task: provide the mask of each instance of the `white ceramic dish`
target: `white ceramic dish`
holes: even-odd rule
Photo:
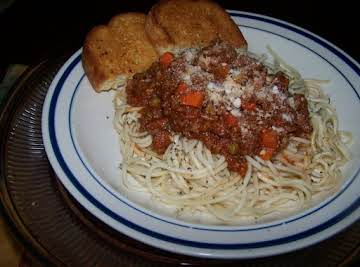
[[[121,158],[117,136],[112,126],[113,108],[113,92],[97,94],[93,91],[84,73],[81,63],[81,50],[77,51],[63,66],[50,86],[43,108],[42,128],[44,143],[49,160],[62,183],[81,205],[98,218],[115,229],[133,238],[150,245],[170,251],[199,257],[222,258],[251,258],[278,254],[298,249],[313,244],[331,236],[348,226],[360,217],[360,200],[359,196],[360,180],[359,174],[360,158],[360,66],[349,56],[327,41],[301,28],[273,18],[244,12],[230,11],[235,22],[240,25],[252,52],[265,53],[267,43],[291,65],[297,68],[305,78],[331,80],[331,84],[324,88],[336,107],[340,120],[340,128],[353,132],[354,142],[351,148],[353,159],[344,170],[345,179],[338,192],[310,209],[287,218],[266,223],[247,226],[212,226],[187,223],[143,207],[115,190],[119,182],[119,170],[118,165]]]

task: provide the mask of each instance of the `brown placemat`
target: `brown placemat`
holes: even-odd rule
[[[4,206],[7,217],[18,237],[37,259],[41,260],[45,265],[68,266],[163,266],[176,265],[199,266],[315,266],[348,266],[354,263],[359,256],[360,236],[360,222],[356,223],[341,233],[316,245],[294,252],[273,257],[241,261],[223,261],[197,258],[175,254],[160,250],[136,241],[111,229],[82,208],[67,192],[58,181],[47,159],[42,141],[41,130],[41,119],[42,105],[49,86],[54,76],[67,57],[56,60],[43,62],[27,71],[19,82],[15,85],[2,110],[0,117],[0,128],[1,144],[0,149],[1,165],[0,196]]]

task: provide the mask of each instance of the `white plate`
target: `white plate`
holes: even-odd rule
[[[312,208],[288,218],[267,223],[241,227],[211,226],[186,223],[150,210],[130,200],[115,190],[119,182],[119,171],[118,166],[121,156],[119,150],[117,136],[112,126],[113,108],[112,100],[114,92],[97,94],[93,91],[84,73],[81,63],[81,50],[77,51],[63,66],[50,86],[43,108],[42,127],[44,143],[49,160],[60,180],[77,201],[98,218],[115,229],[133,238],[153,246],[174,252],[200,257],[223,258],[249,258],[279,254],[301,248],[313,244],[331,236],[348,226],[360,217],[360,200],[359,196],[360,180],[359,174],[360,162],[360,96],[360,67],[352,58],[327,41],[301,28],[276,19],[249,13],[230,11],[236,23],[240,25],[243,33],[248,41],[250,50],[257,53],[267,52],[265,47],[268,43],[291,65],[297,68],[305,78],[331,80],[331,84],[324,88],[337,109],[342,129],[352,131],[355,141],[351,148],[353,159],[344,170],[345,180],[338,192]]]

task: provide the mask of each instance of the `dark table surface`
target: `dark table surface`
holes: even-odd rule
[[[0,53],[0,65],[2,72],[9,63],[15,63],[30,64],[35,63],[44,58],[50,58],[62,53],[67,50],[75,50],[82,45],[85,35],[93,26],[106,23],[111,17],[121,12],[134,11],[147,12],[156,1],[134,1],[111,0],[90,1],[72,0],[40,1],[16,0],[10,7],[1,12],[0,17],[1,46]],[[239,1],[218,1],[224,8],[253,12],[275,17],[295,24],[311,31],[328,40],[344,50],[359,62],[360,58],[359,42],[357,40],[360,25],[358,21],[359,13],[354,1],[344,1],[334,4],[330,1],[319,1],[320,3],[313,1],[272,1],[250,0],[241,0]]]

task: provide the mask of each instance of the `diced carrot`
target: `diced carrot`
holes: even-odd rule
[[[264,160],[270,160],[274,152],[274,149],[266,148],[264,149],[260,152],[260,157]]]
[[[236,117],[229,113],[228,112],[225,116],[225,123],[229,126],[233,126],[237,125],[238,121]]]
[[[179,94],[183,94],[187,92],[188,90],[188,88],[186,84],[182,82],[179,84],[179,85],[177,90]]]
[[[261,133],[261,145],[263,149],[262,150],[260,153],[260,157],[264,160],[270,160],[278,146],[279,138],[278,134],[274,131],[270,129],[264,129]]]
[[[159,60],[160,64],[164,66],[168,66],[172,61],[174,57],[174,55],[170,52],[165,52],[160,58]]]
[[[200,107],[202,104],[204,99],[204,95],[202,92],[198,91],[193,91],[186,94],[181,95],[180,100],[181,100],[181,104],[189,106],[198,107]]]
[[[247,166],[245,163],[239,170],[238,173],[239,173],[241,177],[245,177],[245,176],[247,172],[248,167]]]
[[[278,146],[279,137],[277,133],[274,131],[270,129],[264,129],[261,134],[261,143],[262,147],[275,150]]]
[[[252,102],[248,102],[246,103],[247,102],[243,103],[242,104],[241,106],[244,110],[251,111],[255,110],[257,106],[256,107],[256,103]]]

